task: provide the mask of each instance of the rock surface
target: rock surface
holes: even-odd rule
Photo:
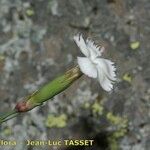
[[[150,5],[149,0],[100,0],[41,0],[1,0],[0,3],[0,95],[0,111],[3,112],[14,107],[15,103],[21,98],[34,91],[55,77],[63,73],[76,64],[76,57],[81,55],[73,40],[73,36],[77,33],[83,33],[85,37],[90,37],[95,40],[97,44],[104,45],[106,48],[105,58],[110,58],[116,62],[118,78],[119,80],[112,93],[105,93],[99,86],[97,82],[84,76],[81,78],[68,89],[62,93],[56,96],[53,100],[46,103],[42,106],[9,121],[1,125],[0,139],[8,140],[16,140],[21,142],[15,147],[7,146],[4,150],[40,150],[42,147],[27,147],[23,141],[27,139],[39,140],[54,139],[62,140],[71,138],[78,139],[76,138],[94,139],[95,143],[92,149],[99,150],[149,150],[150,144],[150,60],[149,62],[150,54],[150,33],[149,35],[150,27]],[[51,120],[47,122],[49,114],[56,120],[55,117],[61,118],[52,125]],[[73,149],[81,149],[89,150],[91,147],[77,147]],[[55,147],[49,147],[43,146],[42,149],[58,149]],[[68,150],[74,147],[59,147]],[[5,148],[1,145],[0,150]]]

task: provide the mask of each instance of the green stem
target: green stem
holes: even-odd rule
[[[7,112],[1,115],[0,119],[0,123],[4,122],[12,118],[14,118],[14,116],[15,116],[19,113],[15,110],[11,110],[13,111]]]

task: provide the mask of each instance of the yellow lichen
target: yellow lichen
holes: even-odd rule
[[[4,61],[5,60],[5,56],[4,56],[0,54],[0,61]]]
[[[123,80],[129,82],[130,84],[132,80],[132,76],[128,73],[125,73],[123,76]]]
[[[35,13],[33,9],[28,9],[27,8],[26,13],[28,16],[33,16],[34,14]]]
[[[3,134],[6,136],[8,136],[12,134],[12,130],[10,128],[6,128],[3,130]]]
[[[108,113],[107,113],[106,117],[111,124],[115,126],[116,126],[117,129],[108,137],[108,140],[110,144],[110,149],[113,150],[117,150],[119,149],[118,144],[118,139],[124,136],[127,132],[128,121],[126,117],[121,117],[117,116],[110,112]]]
[[[103,104],[101,104],[97,101],[96,100],[92,106],[92,111],[94,115],[97,114],[102,115],[103,113],[103,109],[104,109],[102,105]]]
[[[47,127],[51,128],[54,127],[61,128],[65,127],[67,123],[66,124],[67,120],[67,116],[64,114],[59,115],[61,116],[55,116],[51,114],[49,115],[48,116],[45,123]]]
[[[84,103],[83,107],[86,109],[90,108],[90,103],[86,102],[87,103]]]
[[[122,137],[127,133],[127,129],[123,128],[120,129],[113,133],[113,137],[115,138],[119,138]]]
[[[135,49],[139,48],[140,44],[140,42],[138,41],[133,41],[135,42],[131,42],[130,45],[131,49],[135,50]]]
[[[127,127],[127,119],[125,116],[124,118],[117,116],[113,115],[113,113],[109,112],[109,114],[108,112],[106,116],[109,121],[114,125],[118,125],[122,127]]]

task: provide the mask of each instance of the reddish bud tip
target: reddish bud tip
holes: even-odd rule
[[[25,112],[29,110],[30,110],[29,106],[27,106],[27,102],[25,101],[20,101],[22,102],[18,102],[15,107],[15,109],[19,112]]]

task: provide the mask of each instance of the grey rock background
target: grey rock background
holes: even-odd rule
[[[27,139],[60,139],[79,138],[94,139],[95,143],[92,149],[98,150],[112,149],[131,150],[148,150],[150,146],[150,69],[149,65],[150,51],[150,40],[150,4],[148,0],[49,0],[1,0],[0,3],[0,111],[4,112],[14,107],[16,102],[23,97],[37,89],[76,64],[76,56],[82,55],[73,41],[73,36],[77,33],[83,33],[85,37],[90,37],[95,40],[97,44],[103,44],[106,48],[106,52],[104,57],[112,60],[116,62],[119,82],[115,86],[113,93],[106,93],[102,90],[97,82],[86,77],[80,79],[64,92],[55,97],[53,101],[49,101],[42,106],[9,121],[1,125],[0,139],[21,141],[16,147],[0,146],[0,149],[11,150],[21,150],[58,149],[55,147],[27,147],[23,141]],[[125,134],[119,138],[115,139],[111,139],[111,133],[118,130],[116,125],[110,123],[109,119],[105,116],[110,112],[117,116],[126,117],[128,121]],[[64,128],[57,126],[51,127],[47,127],[45,121],[50,113],[57,117],[64,113],[67,117]],[[91,149],[90,147],[69,147],[58,147],[61,149]],[[130,45],[138,42],[139,46],[134,50]],[[98,110],[94,107],[95,101],[99,103]]]

